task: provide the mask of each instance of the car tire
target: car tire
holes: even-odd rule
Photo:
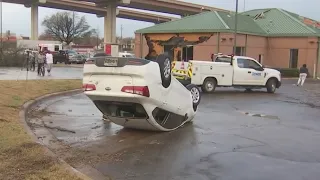
[[[276,89],[276,87],[277,83],[275,79],[269,79],[266,85],[267,91],[269,93],[275,93]]]
[[[193,84],[190,84],[185,87],[191,92],[192,98],[192,102],[194,111],[196,111],[201,100],[201,93],[199,88],[197,88],[199,87]]]
[[[158,56],[157,55],[156,61],[158,64],[160,68],[161,79],[162,81],[162,85],[164,88],[168,88],[170,86],[171,82],[171,59],[167,56],[163,54],[162,54]]]
[[[217,85],[217,81],[213,78],[209,78],[205,79],[205,80],[202,86],[202,91],[207,93],[211,93],[214,92]]]

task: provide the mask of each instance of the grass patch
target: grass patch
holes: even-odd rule
[[[26,132],[19,120],[19,112],[21,107],[25,102],[50,93],[65,91],[80,88],[81,86],[81,80],[31,80],[27,81],[0,81],[1,88],[0,93],[1,94],[0,99],[0,179],[15,179],[13,180],[26,179],[34,180],[41,179],[79,179],[66,171],[60,167],[59,163],[54,159],[46,155],[41,145],[33,142]]]

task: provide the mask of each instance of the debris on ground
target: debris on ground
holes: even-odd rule
[[[101,127],[102,126],[97,125],[99,126],[92,127],[91,129],[97,129]]]
[[[51,126],[44,124],[44,127],[51,129],[60,130],[58,131],[73,133],[75,134],[76,132],[75,131],[66,129],[59,126]]]

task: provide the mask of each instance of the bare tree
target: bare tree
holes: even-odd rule
[[[86,45],[99,46],[100,43],[103,42],[99,36],[99,30],[97,29],[90,29],[92,30],[85,32],[87,33],[84,33],[80,36],[76,38],[75,38],[73,42],[76,44],[81,45]]]
[[[55,39],[64,42],[68,45],[76,39],[84,35],[84,34],[89,32],[90,27],[87,22],[85,16],[79,17],[77,15],[73,16],[73,14],[69,12],[59,12],[51,16],[47,16],[43,21],[42,24],[45,28],[45,34],[49,35]]]

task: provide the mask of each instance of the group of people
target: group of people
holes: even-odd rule
[[[39,53],[37,52],[32,52],[31,56],[28,57],[30,61],[29,61],[31,64],[31,69],[35,70],[36,63],[38,64],[37,69],[38,76],[42,75],[41,74],[41,72],[40,72],[42,67],[46,68],[47,71],[49,76],[51,75],[51,72],[53,64],[53,56],[51,52],[49,51],[40,51]]]

